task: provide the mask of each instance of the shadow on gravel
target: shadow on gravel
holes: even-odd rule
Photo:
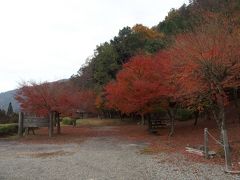
[[[76,152],[69,152],[61,150],[57,151],[49,152],[31,152],[21,153],[17,153],[17,156],[20,157],[26,157],[26,156],[34,158],[49,158],[58,156],[62,156],[71,155],[75,153]]]

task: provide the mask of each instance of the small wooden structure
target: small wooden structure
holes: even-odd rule
[[[87,118],[92,115],[91,114],[90,112],[86,112],[86,111],[79,109],[81,110],[77,110],[75,113],[75,114],[78,119],[82,119]]]
[[[48,131],[49,137],[52,137],[53,135],[54,130],[54,126],[57,126],[57,134],[60,134],[60,120],[59,115],[60,113],[54,111],[49,114],[49,117],[40,117],[24,116],[24,114],[23,112],[19,112],[18,130],[18,134],[21,138],[23,136],[23,132],[25,128],[33,128],[44,127],[48,127]]]
[[[162,128],[167,126],[169,124],[165,123],[168,121],[166,119],[162,119],[152,120],[153,119],[149,120],[149,124],[148,122],[149,127],[149,131],[152,133],[157,133],[158,129]]]

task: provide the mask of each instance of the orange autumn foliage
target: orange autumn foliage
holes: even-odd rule
[[[24,83],[19,90],[15,98],[20,104],[22,112],[23,111],[31,114],[47,116],[50,111],[57,111],[66,116],[74,116],[77,110],[82,110],[87,112],[91,112],[95,111],[94,100],[95,102],[95,94],[91,91],[80,91],[72,86],[62,83],[55,82],[51,83],[46,82],[37,84],[33,82],[29,84]]]
[[[162,99],[164,99],[170,96],[172,90],[168,83],[168,79],[171,71],[170,70],[171,64],[167,54],[159,53],[156,57],[146,56],[142,56],[140,55],[133,58],[129,62],[124,65],[122,70],[118,73],[116,81],[112,82],[107,85],[105,89],[109,107],[122,112],[127,113],[138,112],[136,113],[143,114],[152,111],[154,105],[160,103]]]
[[[240,80],[239,76],[240,68],[240,37],[238,33],[225,28],[226,22],[219,23],[214,21],[210,23],[198,28],[195,32],[183,34],[177,37],[175,45],[170,49],[170,53],[174,61],[178,87],[178,97],[196,95],[210,93],[210,95],[214,95],[218,99],[224,96],[226,104],[227,100],[224,90],[226,88],[240,87]]]

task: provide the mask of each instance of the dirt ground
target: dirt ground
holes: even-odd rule
[[[99,122],[97,126],[93,125],[89,125],[85,126],[81,125],[74,128],[71,126],[62,126],[62,135],[56,135],[52,138],[47,138],[47,133],[48,133],[46,128],[42,128],[36,131],[36,136],[31,135],[23,138],[18,141],[25,143],[39,144],[43,143],[52,144],[79,143],[84,141],[89,138],[96,137],[113,137],[124,140],[135,141],[141,141],[145,142],[149,144],[143,153],[155,154],[160,152],[173,153],[179,153],[185,156],[190,161],[218,164],[223,165],[224,163],[223,152],[223,148],[218,144],[209,136],[209,146],[210,150],[213,150],[218,153],[217,156],[212,159],[207,160],[200,156],[194,154],[190,154],[185,151],[185,146],[196,146],[203,145],[203,136],[204,128],[208,128],[210,133],[217,139],[219,140],[219,132],[214,123],[210,123],[205,121],[200,121],[196,127],[195,127],[191,121],[189,122],[177,122],[176,127],[175,133],[173,137],[168,137],[169,129],[165,128],[159,130],[157,134],[152,134],[148,132],[148,127],[134,124],[118,123],[114,125],[116,123],[112,123],[107,122],[108,126],[105,126]],[[240,136],[239,134],[240,130],[240,126],[236,123],[229,123],[228,126],[228,133],[230,144],[232,151],[232,161],[234,168],[240,169]]]
[[[222,156],[222,147],[210,138],[209,139],[210,149],[218,152],[218,155],[212,159],[205,159],[201,156],[185,152],[185,146],[197,146],[203,144],[203,131],[205,127],[209,128],[209,132],[215,137],[219,137],[219,133],[214,124],[204,121],[200,121],[198,126],[194,127],[192,122],[178,122],[176,125],[176,130],[173,137],[168,137],[169,129],[165,128],[159,130],[158,134],[152,134],[148,132],[147,126],[143,126],[135,124],[121,123],[112,123],[108,121],[95,120],[93,124],[79,125],[74,128],[71,126],[62,126],[61,131],[61,135],[55,135],[51,138],[48,137],[48,128],[41,128],[36,131],[36,135],[29,135],[22,138],[13,137],[5,138],[0,138],[0,179],[26,179],[27,172],[31,172],[33,176],[27,179],[129,179],[229,179],[240,179],[240,176],[233,176],[224,173],[224,160]],[[238,124],[228,124],[228,130],[229,137],[232,153],[233,165],[235,169],[239,170],[240,142],[240,129]],[[22,172],[21,168],[25,169]]]

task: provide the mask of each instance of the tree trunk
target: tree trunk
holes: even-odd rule
[[[199,111],[197,110],[195,111],[194,112],[194,118],[195,116],[194,126],[196,126],[198,121],[199,115]]]
[[[224,97],[222,95],[221,101],[219,105],[219,114],[218,116],[220,124],[220,139],[222,143],[223,141],[223,136],[222,131],[225,131],[226,130],[226,126],[225,113],[224,101]]]
[[[213,117],[215,120],[217,124],[217,126],[220,132],[221,130],[221,125],[219,115],[219,110],[217,109],[213,109],[212,111]]]
[[[148,119],[148,128],[151,132],[152,128],[152,119],[151,114],[149,114]]]
[[[221,137],[220,135],[221,141],[224,145],[225,158],[226,170],[231,170],[231,160],[230,147],[228,138],[226,125],[225,112],[224,102],[224,98],[222,96],[222,101],[220,106],[220,110],[221,126]]]
[[[145,123],[144,114],[141,114],[141,125],[144,125]]]
[[[171,108],[169,109],[168,110],[168,115],[170,120],[171,126],[169,136],[173,136],[174,132],[174,126],[175,128],[174,120],[174,116],[173,109]]]
[[[50,112],[49,115],[49,124],[48,131],[49,137],[52,137],[53,135],[53,130],[52,132],[53,126],[53,112]]]
[[[119,112],[119,116],[121,121],[123,121],[123,117],[121,112]]]
[[[238,98],[238,88],[234,88],[233,90],[234,102],[235,107],[237,111],[238,119],[239,125],[240,123],[240,101],[239,103],[240,100]]]
[[[76,119],[73,119],[72,122],[73,127],[76,127]]]
[[[102,120],[104,116],[104,112],[102,111],[100,111],[99,114],[99,118]]]
[[[61,134],[60,120],[60,115],[57,111],[57,134]]]
[[[131,119],[133,122],[135,118],[134,117],[134,113],[131,113],[130,117],[131,115]]]
[[[221,101],[219,107],[219,116],[221,124],[221,133],[222,131],[222,130],[226,130],[225,114],[224,99],[224,98],[222,95]]]
[[[21,112],[19,112],[18,128],[18,136],[21,137],[23,136],[23,131],[24,123],[23,125],[24,119],[24,114]]]
[[[223,142],[224,146],[225,158],[225,170],[227,171],[231,171],[232,167],[231,159],[231,155],[229,143],[228,139],[227,130],[222,130]]]
[[[148,122],[152,120],[152,116],[150,112],[148,115]]]
[[[54,134],[54,127],[56,124],[56,112],[54,110],[52,113],[52,127],[51,128],[53,129],[51,129]]]

